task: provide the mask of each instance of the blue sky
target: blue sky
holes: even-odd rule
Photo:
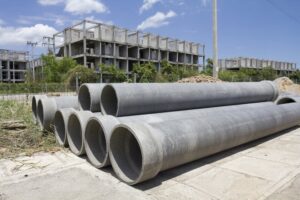
[[[138,29],[180,39],[202,43],[206,45],[206,53],[209,58],[212,54],[212,23],[211,0],[127,0],[123,1],[111,0],[28,0],[24,1],[14,0],[1,0],[0,25],[0,48],[23,50],[30,50],[26,45],[27,40],[41,43],[43,35],[51,35],[78,21],[86,18],[104,22],[131,29]],[[295,62],[300,66],[300,0],[218,0],[219,40],[219,58],[229,57],[244,56]],[[41,53],[44,48],[38,47],[36,52]]]

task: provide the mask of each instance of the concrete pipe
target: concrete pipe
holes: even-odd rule
[[[91,117],[95,116],[99,116],[102,114],[100,113],[93,113],[89,111],[75,111],[70,114],[68,121],[67,128],[67,138],[70,149],[74,154],[79,156],[85,154],[85,149],[83,140],[84,136],[84,130],[85,132],[87,122]]]
[[[36,124],[37,122],[38,124],[37,115],[37,111],[38,103],[39,99],[43,98],[47,98],[47,96],[45,95],[34,95],[32,98],[32,102],[31,106],[32,108],[33,118]]]
[[[78,95],[78,100],[82,110],[89,110],[93,112],[99,112],[101,111],[100,102],[101,94],[102,90],[105,85],[106,84],[96,83],[89,83],[81,85]]]
[[[288,103],[292,103],[297,102],[295,103],[300,103],[300,96],[286,95],[281,95],[283,96],[279,96],[277,100],[276,99],[275,104],[279,105]]]
[[[56,139],[59,145],[65,146],[66,147],[68,146],[67,133],[67,124],[70,114],[76,110],[72,108],[65,108],[57,110],[54,117],[54,131]]]
[[[52,131],[53,129],[52,125],[55,114],[58,109],[65,108],[70,108],[79,109],[79,107],[78,100],[76,96],[59,96],[61,97],[44,98],[39,100],[37,114],[39,123],[42,130],[48,131]]]
[[[163,112],[181,110],[200,108],[250,103],[268,101],[272,101],[276,99],[278,95],[278,91],[273,82],[267,81],[261,81],[263,82],[239,83],[161,83],[139,84],[113,84],[107,85],[103,88],[101,96],[101,111],[105,114],[116,116],[126,116],[130,115]]]
[[[132,185],[145,181],[154,177],[161,171],[169,169],[222,151],[269,135],[300,124],[300,103],[291,103],[287,104],[268,106],[264,108],[255,108],[242,110],[234,112],[229,111],[206,117],[200,117],[178,120],[174,120],[148,124],[128,122],[120,124],[113,130],[110,141],[110,150],[109,155],[112,166],[118,177],[125,182]]]
[[[128,122],[137,122],[154,123],[166,121],[171,120],[175,120],[194,117],[206,117],[210,115],[214,115],[217,113],[222,113],[228,111],[233,112],[246,109],[259,108],[264,108],[268,106],[272,106],[275,104],[272,102],[261,102],[263,103],[246,104],[230,106],[218,107],[211,108],[169,112],[152,114],[130,116],[124,117],[115,117],[108,115],[103,116],[99,117],[93,117],[87,122],[84,138],[84,142],[86,153],[92,165],[98,168],[101,168],[110,165],[109,156],[108,157],[109,147],[109,142],[113,128],[117,125],[121,123]]]

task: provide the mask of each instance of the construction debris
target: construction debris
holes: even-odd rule
[[[290,93],[296,95],[300,95],[300,86],[299,84],[295,84],[292,80],[287,77],[282,77],[278,78],[274,81],[280,93]]]
[[[5,121],[0,123],[0,127],[3,129],[10,130],[14,130],[25,129],[26,127],[25,122],[22,120],[13,120],[11,121]]]
[[[178,81],[178,83],[196,83],[207,82],[211,83],[218,82],[222,82],[222,80],[209,76],[201,74],[201,75],[189,77],[188,78],[184,78]]]

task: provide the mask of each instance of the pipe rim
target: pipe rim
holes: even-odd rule
[[[97,168],[101,168],[107,165],[109,161],[109,154],[108,156],[109,147],[107,139],[104,128],[100,121],[97,117],[91,117],[87,123],[84,136],[85,150],[88,158],[92,165],[96,167]]]
[[[59,110],[55,113],[54,122],[54,131],[57,142],[61,145],[66,145],[67,139],[66,128],[66,124],[64,116],[62,111],[60,110]]]
[[[120,125],[119,125],[114,129],[110,139],[110,149],[109,153],[111,165],[112,165],[115,172],[121,180],[125,182],[130,185],[133,185],[137,183],[142,179],[144,171],[144,152],[139,139],[133,129],[132,130],[129,126],[122,124]],[[132,157],[128,157],[128,155],[124,156],[130,149],[126,149],[125,145],[129,142],[127,138],[127,140],[123,140],[123,138],[120,139],[120,143],[116,143],[117,138],[119,134],[124,134],[119,132],[125,130],[125,134],[127,134],[134,139],[134,143],[133,144],[138,146],[138,151],[137,153],[139,157],[140,155],[140,159],[136,160],[139,163],[132,163],[128,165],[129,160],[128,159],[132,159]],[[119,156],[122,156],[126,159],[127,163],[122,163],[122,161]],[[118,147],[123,147],[123,148],[118,151]],[[128,145],[132,147],[133,145]],[[133,153],[133,151],[130,152]]]
[[[43,129],[44,123],[44,110],[43,99],[41,99],[38,101],[37,114],[37,122],[41,129]]]
[[[91,100],[91,94],[89,88],[86,84],[84,84],[80,87],[78,95],[78,101],[82,110],[91,110],[92,103]]]
[[[32,102],[31,106],[34,117],[37,118],[37,101],[36,96],[33,96],[32,101]]]
[[[277,106],[278,105],[280,105],[290,103],[296,103],[297,102],[293,97],[289,97],[288,96],[280,98],[276,101]]]
[[[80,118],[80,117],[77,112],[72,112],[74,113],[71,113],[68,120],[67,129],[67,138],[69,146],[72,152],[76,155],[82,155],[83,153],[83,148],[84,144],[83,143],[82,124]]]
[[[106,115],[109,115],[118,116],[119,112],[119,98],[114,86],[109,84],[109,85],[104,86],[104,87],[101,94],[101,112]]]

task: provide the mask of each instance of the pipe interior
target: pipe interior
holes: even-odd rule
[[[33,96],[32,101],[32,110],[35,117],[37,116],[37,110],[36,112],[37,108],[37,105],[36,98],[37,97]]]
[[[64,144],[65,142],[66,135],[65,128],[65,122],[62,114],[59,110],[58,112],[56,112],[54,119],[55,132],[58,137],[56,138],[58,139],[60,144]]]
[[[80,105],[83,110],[90,110],[91,108],[91,99],[89,90],[87,86],[83,85],[82,87],[81,85],[78,95],[78,97]]]
[[[277,103],[277,105],[285,104],[289,103],[293,103],[297,102],[293,99],[288,97],[284,98],[281,98]]]
[[[103,164],[107,158],[108,155],[105,135],[101,126],[97,120],[91,119],[88,123],[86,128],[85,137],[87,144],[86,150],[89,155],[89,158],[93,164]]]
[[[112,115],[116,116],[118,109],[118,99],[115,91],[113,87],[109,85],[108,85],[103,88],[101,96],[101,102],[104,114]]]
[[[80,151],[82,147],[82,133],[81,124],[78,118],[75,114],[71,114],[69,118],[68,125],[68,131],[70,138],[69,145],[75,148],[74,150],[78,151],[76,152],[80,152]]]
[[[139,178],[140,173],[141,175],[142,167],[142,157],[140,145],[134,135],[127,128],[121,127],[117,127],[119,128],[116,128],[111,137],[110,143],[111,151],[113,157],[118,169],[120,177],[126,182],[132,182]]]
[[[39,100],[37,110],[37,119],[40,125],[43,125],[44,117],[44,112],[43,105],[41,100]]]

